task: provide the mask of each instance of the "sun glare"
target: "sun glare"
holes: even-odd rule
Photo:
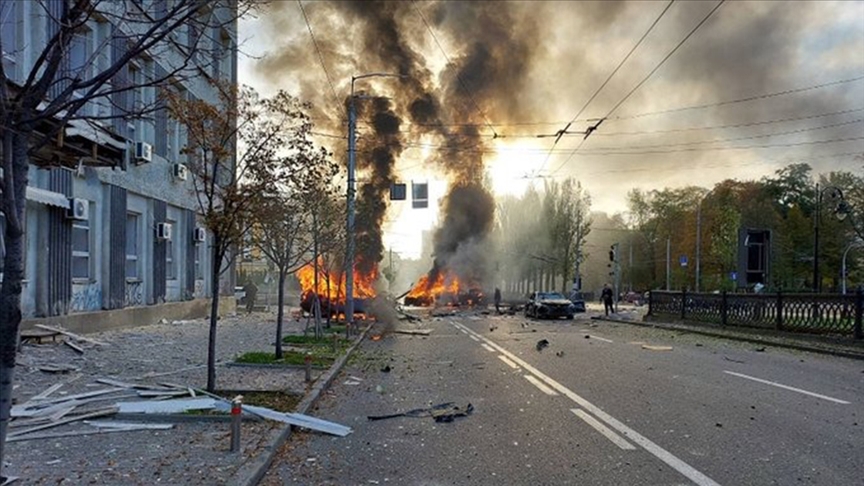
[[[496,152],[489,160],[486,165],[488,174],[491,179],[493,190],[496,196],[507,195],[522,195],[536,178],[538,172],[543,169],[543,165],[546,155],[539,147],[523,143],[513,144],[498,143],[495,147]]]

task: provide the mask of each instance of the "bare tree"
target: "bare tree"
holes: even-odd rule
[[[281,154],[297,152],[306,145],[304,138],[296,136],[296,131],[308,131],[308,120],[303,111],[305,107],[282,93],[271,99],[262,99],[248,86],[241,89],[226,85],[221,87],[221,100],[217,105],[176,95],[169,96],[169,111],[187,130],[188,141],[183,151],[189,158],[189,169],[203,222],[211,236],[210,246],[213,254],[210,322],[207,365],[207,391],[215,390],[215,353],[218,310],[220,294],[217,283],[221,275],[232,266],[236,253],[231,250],[242,244],[256,220],[254,213],[264,208],[273,209],[272,201],[279,198],[278,189],[289,183],[297,161]]]
[[[34,0],[30,2],[0,1],[0,22],[5,33],[16,28],[24,7],[41,21],[30,38],[36,40],[25,49],[33,54],[25,59],[23,45],[3,45],[4,35],[0,40],[0,51],[15,56],[18,62],[12,70],[0,61],[0,132],[3,176],[0,208],[6,220],[3,280],[0,290],[0,471],[3,463],[3,451],[10,415],[13,375],[21,318],[21,299],[24,257],[26,194],[29,166],[35,164],[44,167],[75,166],[79,163],[111,165],[95,148],[90,154],[64,150],[63,135],[70,124],[77,121],[97,132],[112,132],[107,126],[112,119],[128,119],[154,112],[155,106],[135,106],[129,102],[133,91],[195,76],[204,62],[218,63],[213,53],[225,48],[222,39],[215,39],[213,32],[235,25],[236,17],[246,11],[252,0],[223,0],[212,2],[185,0],[144,2],[91,0]],[[161,60],[160,68],[139,79],[130,76],[129,65],[144,54]],[[86,36],[91,27],[99,25],[99,35]]]

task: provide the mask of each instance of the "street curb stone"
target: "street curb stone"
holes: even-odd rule
[[[269,469],[275,456],[279,449],[291,435],[292,427],[289,423],[274,432],[267,441],[269,443],[258,456],[244,463],[228,484],[235,486],[256,486],[263,478]],[[319,400],[321,396],[331,385],[357,347],[362,343],[372,326],[370,325],[364,329],[355,343],[347,350],[345,355],[335,362],[326,373],[319,378],[306,396],[297,406],[296,413],[301,414],[307,414]]]
[[[864,360],[864,348],[859,352],[852,349],[841,349],[809,345],[801,341],[795,342],[784,341],[779,339],[794,339],[794,337],[783,336],[777,339],[767,339],[754,334],[729,330],[720,331],[691,325],[667,323],[658,321],[642,321],[620,318],[614,318],[603,316],[599,316],[595,319],[610,322],[629,324],[644,327],[690,332],[696,334],[733,340],[791,349],[859,360]]]

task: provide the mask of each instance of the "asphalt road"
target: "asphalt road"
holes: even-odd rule
[[[689,334],[590,320],[588,314],[571,321],[530,321],[520,317],[465,315],[425,320],[421,326],[434,330],[428,337],[390,334],[378,342],[365,342],[313,415],[354,427],[354,433],[342,439],[311,433],[295,434],[277,459],[263,484],[534,485],[677,485],[864,484],[864,362]],[[475,407],[472,414],[449,423],[437,423],[431,418],[402,417],[372,422],[366,418],[445,403]],[[540,352],[535,347],[542,338],[550,344]]]

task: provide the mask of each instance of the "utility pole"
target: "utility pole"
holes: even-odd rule
[[[701,233],[702,211],[701,213],[702,204],[701,199],[697,209],[696,243],[696,251],[695,274],[695,292],[700,292],[701,270]]]
[[[355,188],[356,146],[356,116],[354,87],[357,80],[372,77],[394,77],[403,78],[407,76],[397,74],[381,73],[371,73],[352,77],[349,105],[348,136],[348,167],[347,216],[347,243],[345,264],[346,268],[346,300],[345,307],[346,333],[351,333],[354,322],[354,298],[353,293],[355,250],[355,236],[354,232],[355,214],[355,198],[356,192]]]
[[[821,285],[819,271],[819,233],[821,205],[822,194],[817,183],[816,186],[816,204],[814,214],[814,239],[813,290],[816,293],[820,292]]]
[[[671,290],[671,239],[667,236],[666,255],[666,290],[669,291]]]
[[[348,139],[348,171],[347,212],[347,225],[346,229],[348,239],[346,253],[346,302],[345,309],[346,333],[350,334],[354,321],[354,306],[353,291],[355,248],[355,237],[354,233],[355,217],[355,172],[356,140],[355,132],[356,118],[354,87],[354,82],[357,78],[352,76],[351,89],[351,94],[349,102]]]

